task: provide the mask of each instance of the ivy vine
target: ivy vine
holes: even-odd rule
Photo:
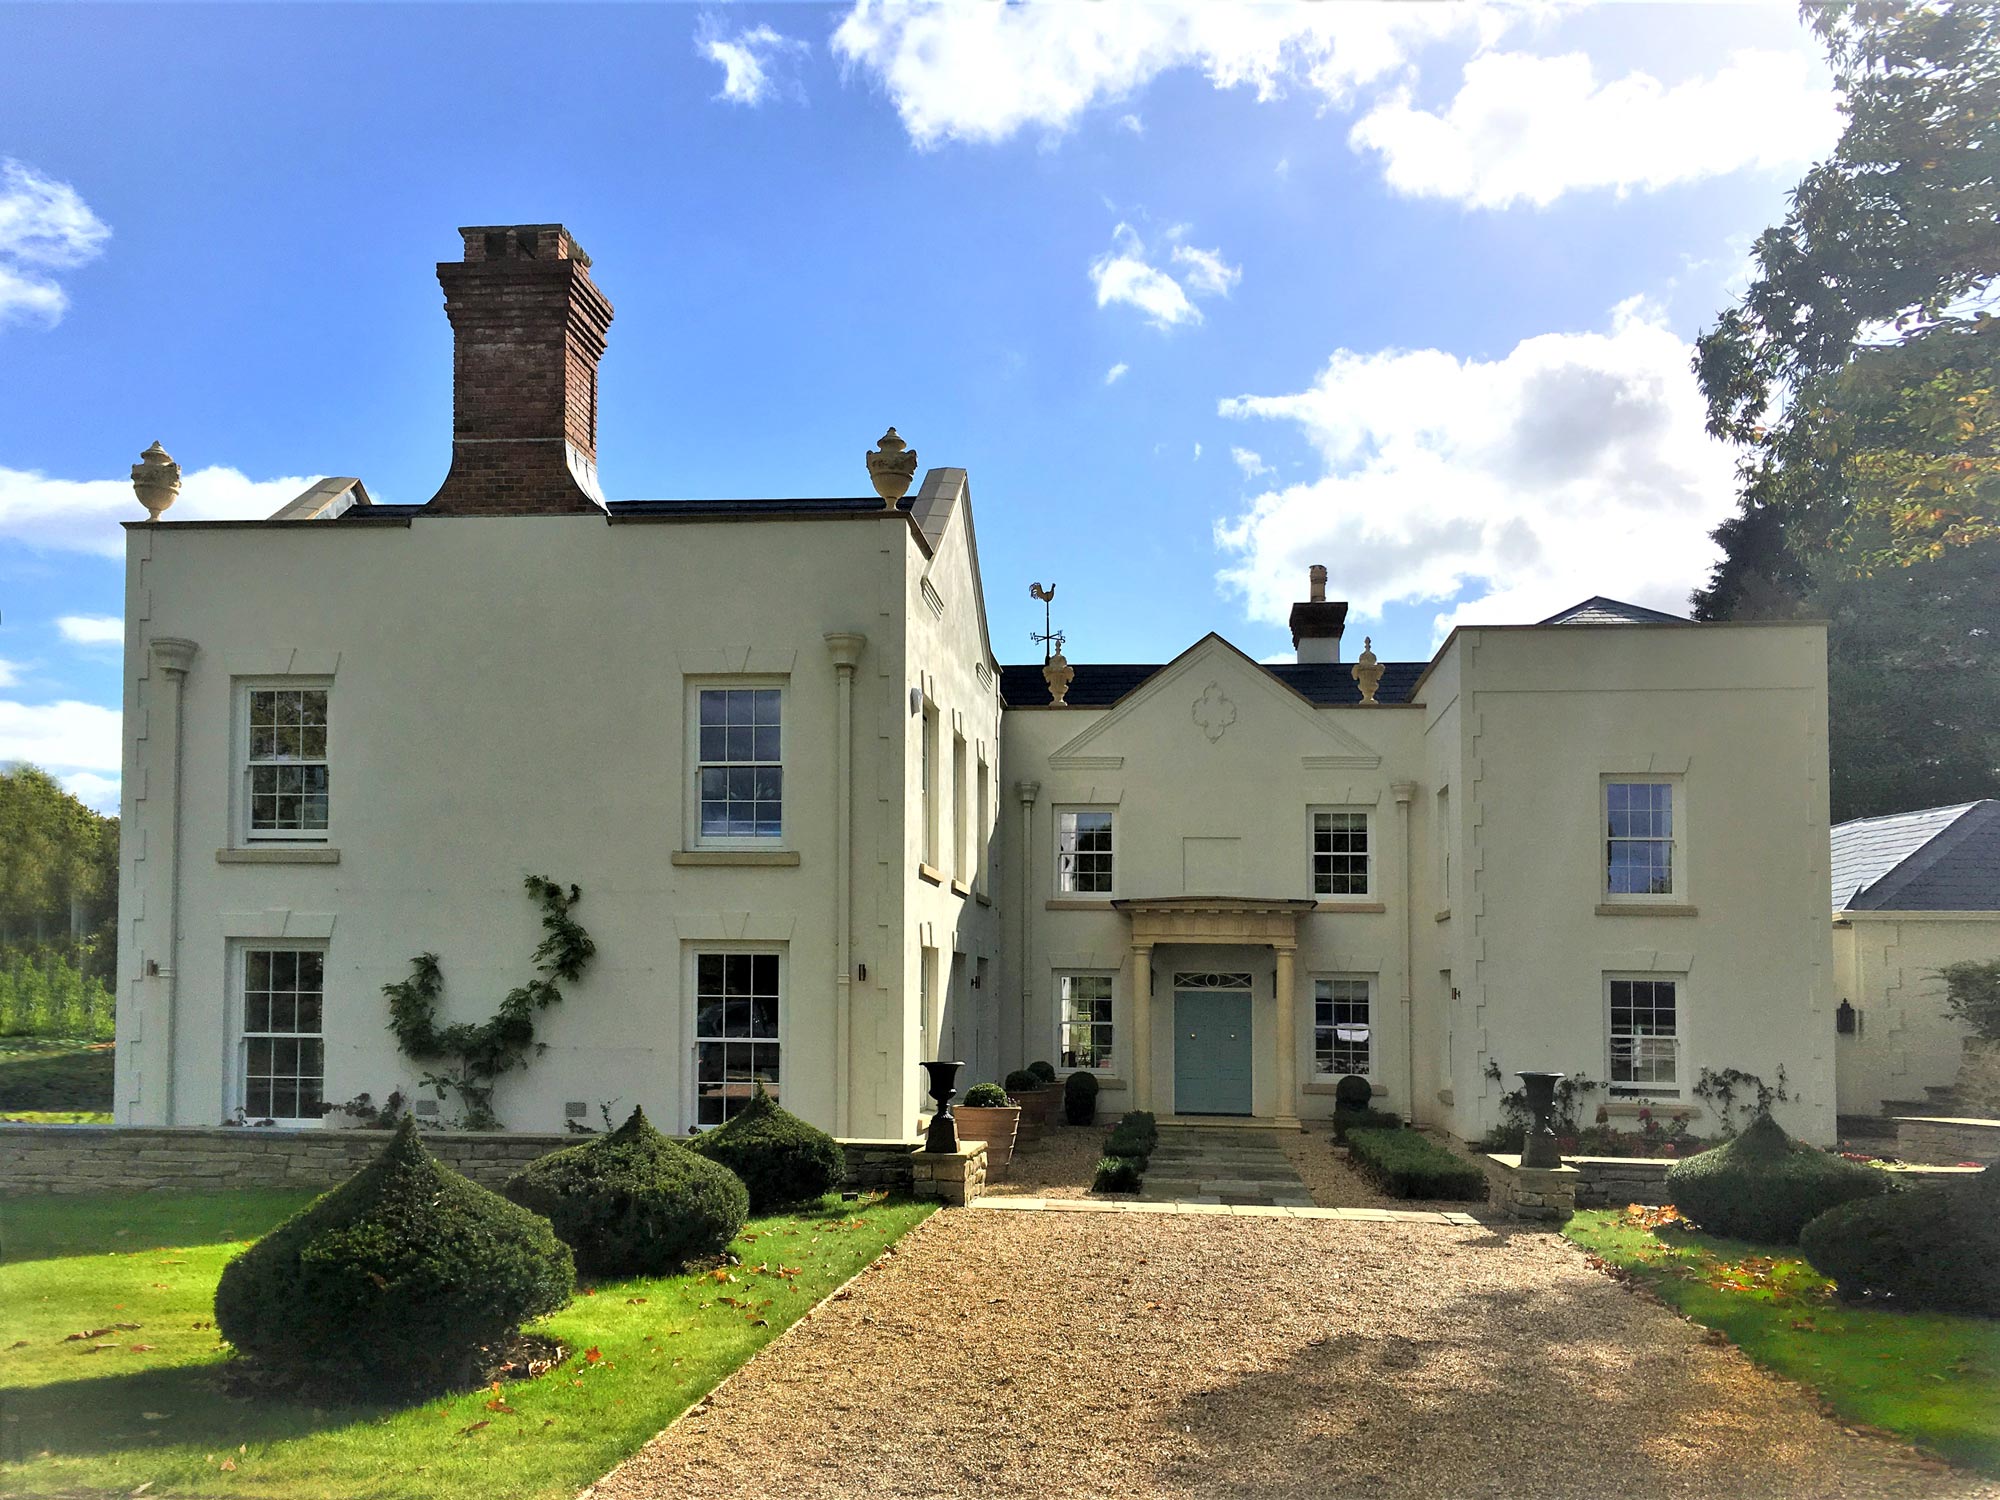
[[[389,1027],[404,1054],[417,1061],[450,1060],[450,1069],[423,1074],[422,1082],[433,1089],[441,1101],[450,1093],[460,1100],[464,1128],[486,1131],[503,1128],[491,1105],[497,1079],[547,1047],[535,1041],[535,1015],[564,999],[560,984],[579,981],[596,952],[595,943],[571,913],[582,897],[576,884],[566,888],[541,876],[529,875],[524,888],[543,908],[542,924],[548,933],[532,954],[539,976],[508,992],[489,1021],[438,1025],[437,1010],[444,988],[438,955],[426,952],[413,959],[408,979],[382,987],[391,1009]]]

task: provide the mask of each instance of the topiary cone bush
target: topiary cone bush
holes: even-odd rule
[[[1079,1070],[1071,1073],[1064,1082],[1063,1098],[1066,1123],[1075,1126],[1088,1126],[1094,1122],[1100,1085],[1096,1077],[1087,1071]]]
[[[1835,1282],[1840,1296],[1850,1302],[1878,1300],[1901,1309],[1946,1311],[2000,1317],[2000,1167],[1990,1167],[1975,1176],[1945,1184],[1926,1184],[1836,1207],[1808,1222],[1800,1236],[1800,1248],[1812,1266]]]
[[[732,1170],[748,1189],[751,1213],[763,1213],[782,1206],[818,1200],[842,1180],[845,1168],[842,1149],[832,1137],[785,1110],[772,1100],[759,1080],[753,1097],[726,1124],[692,1138],[690,1149]]]
[[[1665,1178],[1666,1191],[1679,1212],[1707,1233],[1768,1243],[1795,1244],[1806,1222],[1843,1203],[1884,1193],[1892,1186],[1886,1174],[1848,1161],[1791,1138],[1767,1113],[1759,1115],[1737,1138],[1675,1164]]]
[[[435,1161],[406,1117],[387,1146],[369,1165],[266,1235],[225,1267],[214,1299],[217,1328],[238,1350],[312,1387],[350,1396],[431,1392],[477,1382],[486,1347],[511,1341],[523,1322],[563,1307],[575,1292],[573,1257],[546,1221]]]
[[[615,1132],[536,1160],[506,1183],[505,1195],[514,1202],[549,1219],[557,1235],[573,1250],[579,1269],[598,1276],[677,1273],[691,1262],[720,1255],[741,1229],[750,1211],[746,1186],[727,1167],[664,1137],[637,1108]]]

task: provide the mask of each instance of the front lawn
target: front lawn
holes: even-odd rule
[[[107,1112],[112,1108],[114,1044],[78,1038],[0,1036],[0,1113],[12,1115],[22,1111]]]
[[[213,1292],[223,1265],[250,1240],[311,1199],[310,1193],[133,1194],[0,1200],[0,1494],[96,1493],[377,1500],[400,1496],[503,1500],[570,1496],[628,1455],[933,1210],[934,1205],[870,1198],[751,1220],[731,1249],[739,1263],[700,1275],[598,1282],[530,1331],[562,1340],[572,1355],[543,1377],[399,1408],[322,1408],[264,1396],[243,1400],[219,1378],[227,1357],[211,1324]]]
[[[2000,1475],[2000,1321],[1845,1306],[1833,1297],[1830,1284],[1799,1257],[1796,1247],[1761,1246],[1698,1234],[1663,1218],[1661,1210],[1599,1210],[1576,1214],[1564,1231],[1568,1237],[1690,1318],[1722,1332],[1759,1363],[1815,1389],[1842,1419],[1888,1431],[1956,1463]]]

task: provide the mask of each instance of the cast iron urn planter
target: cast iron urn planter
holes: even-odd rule
[[[1555,1086],[1567,1075],[1561,1073],[1524,1071],[1515,1075],[1522,1081],[1529,1118],[1525,1133],[1520,1165],[1524,1168],[1550,1169],[1561,1168],[1562,1162],[1553,1124]]]
[[[960,1061],[937,1060],[921,1063],[929,1076],[928,1091],[937,1105],[926,1136],[925,1152],[951,1154],[959,1150],[957,1127],[950,1102],[956,1093],[956,1076],[964,1064]]]

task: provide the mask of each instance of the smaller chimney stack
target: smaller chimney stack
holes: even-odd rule
[[[541,515],[604,512],[596,474],[597,377],[613,307],[590,279],[590,259],[562,225],[541,224],[462,227],[463,260],[440,263],[437,270],[454,336],[453,451],[450,472],[427,508],[435,512],[477,515]]]
[[[1326,597],[1328,570],[1324,565],[1314,564],[1309,571],[1309,599],[1294,604],[1290,615],[1290,627],[1298,664],[1337,664],[1341,661],[1340,646],[1349,605],[1344,601],[1328,601]]]

